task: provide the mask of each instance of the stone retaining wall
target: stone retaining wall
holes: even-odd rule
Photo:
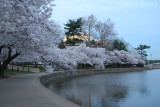
[[[49,81],[60,80],[64,81],[66,79],[74,78],[76,77],[90,75],[96,74],[109,73],[115,73],[126,72],[130,72],[141,71],[148,70],[148,68],[108,68],[110,69],[98,70],[89,69],[87,70],[88,69],[83,70],[79,70],[75,73],[74,74],[70,74],[64,71],[57,72],[53,72],[55,73],[45,75],[40,78],[40,82],[44,85],[48,83]]]

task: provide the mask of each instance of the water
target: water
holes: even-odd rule
[[[82,106],[83,107],[160,107],[160,70],[147,70],[149,71],[140,72],[136,72],[118,73],[114,73],[102,74],[87,76],[76,78],[67,81],[61,82],[52,82],[47,85],[48,88],[54,92],[55,92],[61,96],[65,97],[65,98]]]

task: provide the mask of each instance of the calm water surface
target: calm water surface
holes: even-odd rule
[[[83,107],[160,107],[160,70],[150,70],[142,72],[114,73],[102,74],[87,76],[76,78],[62,82],[50,82],[47,86],[49,89],[66,98],[67,99],[80,105]]]

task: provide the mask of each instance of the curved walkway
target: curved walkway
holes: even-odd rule
[[[5,80],[1,80],[0,83],[0,107],[79,107],[79,106],[67,100],[52,92],[46,88],[40,83],[40,79],[39,77],[46,74],[47,73],[33,73],[35,74],[30,74],[22,75],[11,78]]]

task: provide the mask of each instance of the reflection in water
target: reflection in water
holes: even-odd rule
[[[160,106],[160,102],[158,101],[160,98],[160,92],[159,94],[160,87],[160,83],[156,81],[159,81],[160,74],[159,70],[153,70],[151,71],[140,72],[124,73],[113,73],[94,75],[88,76],[71,79],[67,81],[61,82],[63,81],[58,81],[50,82],[47,86],[49,89],[70,100],[82,106],[83,107],[148,107],[152,106],[153,107]]]

